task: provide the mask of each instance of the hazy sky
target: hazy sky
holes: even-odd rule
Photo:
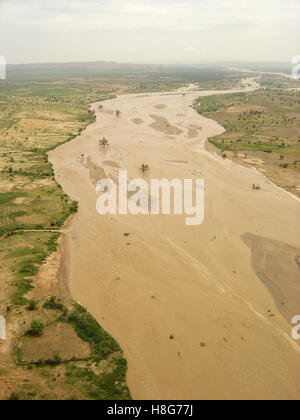
[[[204,61],[233,60],[254,61],[290,61],[293,55],[300,54],[300,0],[64,0],[0,0],[0,55],[4,55],[9,63],[85,61],[103,60],[124,62],[155,63],[200,63]]]

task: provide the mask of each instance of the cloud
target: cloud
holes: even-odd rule
[[[261,59],[265,58],[284,59],[289,54],[295,55],[300,35],[298,18],[300,10],[299,0],[273,0],[84,0],[0,0],[0,37],[4,40],[0,46],[11,61],[28,60],[34,57],[36,62],[42,50],[43,58],[48,50],[49,58],[77,59],[74,55],[68,55],[67,51],[80,50],[82,56],[92,58],[96,48],[102,56],[109,57],[109,50],[111,59],[123,59],[122,51],[131,51],[129,59],[134,61],[149,58],[157,60],[163,59],[190,60],[194,53],[195,61],[213,57],[217,54],[223,58],[245,57]],[[36,50],[36,54],[31,50],[32,46]]]
[[[42,28],[49,28],[52,24],[61,31],[68,30],[64,25],[72,22],[72,28],[84,24],[85,29],[128,29],[155,28],[169,30],[193,31],[200,28],[207,29],[221,25],[226,27],[247,26],[256,27],[274,20],[282,21],[285,17],[296,22],[295,9],[296,0],[286,0],[284,8],[279,0],[225,0],[209,0],[118,0],[54,0],[50,2],[46,0],[2,0],[2,6],[5,16],[4,26],[10,25],[24,27],[31,25]]]

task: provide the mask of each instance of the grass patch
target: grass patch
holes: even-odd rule
[[[66,366],[65,370],[66,384],[72,385],[79,384],[85,389],[87,398],[95,400],[130,400],[131,396],[125,382],[127,367],[127,363],[125,359],[121,358],[114,358],[110,365],[110,371],[100,375],[95,374],[89,367],[82,368],[73,364]]]
[[[120,352],[121,350],[119,346],[113,338],[104,330],[101,327],[97,322],[84,308],[77,304],[74,305],[75,310],[71,314],[68,319],[68,321],[73,327],[77,333],[80,338],[86,342],[90,343],[94,355],[94,359],[98,362],[107,358],[111,354],[115,352]]]
[[[43,306],[45,309],[56,310],[62,310],[64,309],[64,305],[60,303],[56,302],[56,297],[54,296],[53,295],[50,299],[45,302]]]
[[[58,243],[59,233],[51,233],[43,232],[39,233],[29,232],[17,232],[16,234],[9,236],[6,240],[6,244],[1,248],[0,246],[0,252],[5,252],[5,259],[9,265],[8,266],[14,273],[15,280],[13,284],[14,288],[14,292],[11,298],[13,304],[18,305],[24,305],[28,304],[28,300],[26,298],[26,294],[33,288],[32,284],[32,280],[39,270],[41,265],[45,262],[48,256],[57,249]],[[19,246],[20,243],[24,246]],[[11,249],[12,246],[16,249]]]
[[[298,93],[289,91],[267,89],[248,93],[240,93],[224,95],[218,95],[207,97],[202,97],[195,101],[194,107],[200,114],[213,119],[225,127],[226,132],[209,140],[212,144],[222,151],[232,151],[236,152],[243,151],[262,152],[270,154],[277,153],[283,159],[285,156],[300,153],[300,101]]]

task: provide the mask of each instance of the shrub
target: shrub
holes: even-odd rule
[[[107,138],[106,140],[105,136],[104,139],[103,137],[100,141],[99,139],[99,143],[100,147],[106,148],[105,147],[109,146],[109,142]]]
[[[143,163],[140,168],[140,170],[144,173],[145,173],[150,170],[150,166],[147,164],[145,164]]]
[[[52,359],[49,359],[45,362],[48,364],[53,365],[57,365],[61,363],[62,362],[62,358],[61,357],[58,353],[59,352],[54,352],[53,357]]]
[[[29,311],[35,311],[37,308],[37,304],[38,302],[34,300],[29,300],[29,303],[26,309]]]
[[[12,392],[9,398],[10,401],[19,401],[20,399],[20,395],[18,393],[14,392]]]
[[[28,331],[28,335],[36,336],[40,336],[43,334],[45,327],[45,326],[42,321],[32,320],[31,325],[30,331],[29,329]]]
[[[105,358],[110,354],[117,351],[120,351],[120,347],[110,335],[104,331],[94,318],[82,307],[76,303],[75,309],[69,317],[68,321],[73,327],[77,333],[80,338],[84,341],[89,342],[94,352],[94,357],[97,362]]]
[[[47,300],[43,306],[45,309],[56,310],[62,310],[64,309],[64,305],[56,302],[56,298],[57,297],[53,296],[48,300]]]
[[[73,201],[71,206],[70,208],[70,212],[71,214],[76,213],[77,213],[78,209],[78,203],[77,201]]]

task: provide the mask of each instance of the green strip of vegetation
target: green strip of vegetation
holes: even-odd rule
[[[223,151],[258,151],[268,153],[276,152],[283,155],[290,154],[299,154],[300,148],[300,138],[299,134],[300,124],[300,101],[298,93],[293,91],[271,90],[267,89],[248,93],[242,93],[223,95],[218,95],[200,98],[195,102],[194,106],[198,113],[218,121],[226,130],[226,132],[209,140],[214,145]]]
[[[51,253],[57,250],[57,242],[60,235],[59,233],[44,233],[39,235],[38,241],[36,241],[36,234],[29,232],[19,232],[11,235],[12,245],[20,240],[20,241],[25,243],[29,241],[34,244],[38,243],[39,244],[32,247],[27,246],[19,247],[15,247],[15,249],[8,249],[3,257],[6,259],[12,259],[12,261],[15,279],[16,279],[14,283],[15,291],[12,296],[12,303],[15,305],[23,306],[29,303],[25,295],[33,288],[32,283],[33,278],[38,272],[40,267]]]
[[[24,369],[24,378],[31,378],[26,390],[21,383],[16,383],[10,397],[11,400],[54,399],[131,399],[126,383],[127,363],[119,346],[82,307],[73,306],[73,299],[44,298],[43,303],[30,297],[30,293],[34,288],[37,273],[50,254],[57,249],[60,232],[56,233],[70,215],[78,211],[78,203],[69,199],[55,180],[52,166],[48,161],[47,153],[61,144],[74,139],[90,124],[95,121],[95,113],[88,109],[89,103],[112,98],[113,90],[101,91],[97,81],[88,82],[52,81],[6,81],[1,83],[0,100],[0,179],[1,186],[0,201],[0,270],[6,295],[1,296],[0,303],[1,313],[6,313],[7,323],[14,323],[14,329],[19,336],[13,356],[18,369]],[[60,349],[64,349],[63,338],[51,340],[51,329],[57,325],[67,325],[69,335],[71,330],[91,348],[90,356],[80,356],[81,344],[74,348],[74,357],[69,358],[56,352],[55,344],[60,344]],[[45,349],[54,349],[44,357],[36,351],[36,342],[46,339]],[[81,370],[90,372],[85,381],[81,380],[77,373]],[[24,339],[32,349],[29,353],[24,351]],[[29,360],[23,360],[26,353]],[[1,360],[0,369],[4,366]]]

